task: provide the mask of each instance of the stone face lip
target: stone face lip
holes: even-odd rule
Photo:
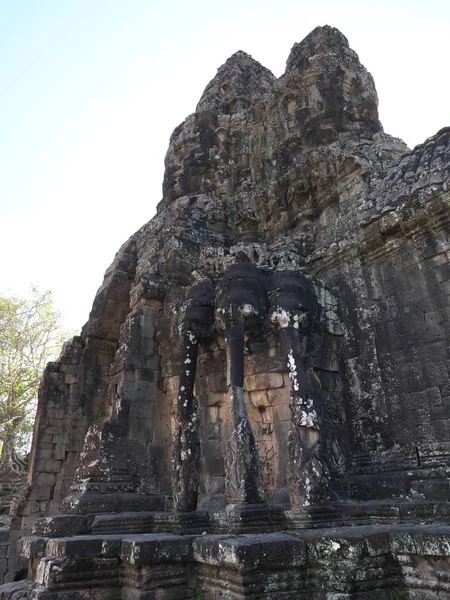
[[[255,60],[249,54],[239,51],[234,54],[219,68],[216,76],[206,87],[196,108],[197,112],[209,110],[223,114],[233,114],[247,109],[255,97],[268,91],[273,85],[276,80],[275,76],[270,71]]]

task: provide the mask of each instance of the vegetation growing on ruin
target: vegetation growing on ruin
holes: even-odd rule
[[[0,329],[2,333],[0,339],[0,471],[22,471],[25,467],[24,455],[29,444],[36,408],[38,388],[45,365],[49,360],[56,356],[64,337],[61,327],[60,314],[54,309],[51,292],[32,287],[28,297],[0,296]]]

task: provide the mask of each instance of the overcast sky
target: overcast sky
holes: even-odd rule
[[[380,117],[387,132],[402,138],[412,147],[450,123],[449,107],[450,89],[449,65],[450,7],[449,1],[352,0],[229,0],[225,2],[185,0],[0,0],[0,75],[3,89],[0,98],[0,293],[26,294],[30,282],[51,291],[68,327],[80,329],[87,318],[96,290],[117,249],[131,234],[152,217],[160,199],[164,157],[171,131],[194,109],[202,91],[222,63],[237,50],[245,50],[280,77],[292,45],[305,37],[316,26],[327,24],[340,28],[374,77],[380,99]]]

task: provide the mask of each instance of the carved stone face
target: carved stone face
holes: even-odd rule
[[[299,44],[295,44],[288,59],[284,82],[290,90],[283,100],[291,127],[297,128],[308,145],[330,142],[344,134],[354,137],[364,135],[371,136],[382,129],[378,116],[378,100],[373,78],[359,62],[357,55],[349,46],[346,37],[336,29],[328,26],[317,28]]]

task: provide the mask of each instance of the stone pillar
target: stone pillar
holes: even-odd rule
[[[180,384],[177,400],[177,414],[178,424],[174,444],[172,461],[173,467],[172,475],[174,510],[182,512],[196,510],[198,496],[200,445],[198,411],[197,401],[194,395],[194,389],[198,350],[198,340],[193,330],[185,325],[183,330],[181,361]]]
[[[261,275],[254,266],[243,261],[230,267],[222,279],[220,286],[221,297],[218,312],[224,329],[227,348],[227,374],[228,396],[231,410],[232,432],[228,445],[225,463],[225,493],[228,504],[261,504],[265,502],[257,445],[251,428],[243,398],[244,360],[244,337],[246,332],[260,327],[260,322],[265,316],[265,300],[266,296]]]
[[[227,373],[228,395],[231,410],[232,426],[231,438],[228,444],[226,459],[226,495],[228,503],[233,504],[247,503],[256,504],[264,502],[264,493],[262,487],[258,451],[255,439],[251,429],[243,397],[244,355],[244,317],[238,308],[229,306],[231,315],[227,321],[225,333],[227,346]]]
[[[326,496],[327,478],[325,468],[318,458],[319,440],[319,417],[310,390],[309,379],[302,354],[302,337],[306,336],[310,328],[313,308],[315,304],[312,287],[302,276],[296,273],[285,272],[274,275],[271,287],[276,289],[272,295],[272,307],[269,319],[279,330],[286,357],[286,362],[291,382],[290,400],[291,416],[291,428],[288,445],[289,455],[289,470],[288,483],[291,505],[294,512],[308,512],[308,507],[321,503]]]
[[[209,337],[214,314],[213,309],[214,295],[211,287],[207,284],[200,284],[192,287],[189,292],[186,304],[186,311],[183,323],[180,380],[177,401],[177,429],[174,441],[172,460],[172,478],[174,509],[179,512],[196,511],[198,498],[200,449],[198,406],[194,391],[199,341]]]

